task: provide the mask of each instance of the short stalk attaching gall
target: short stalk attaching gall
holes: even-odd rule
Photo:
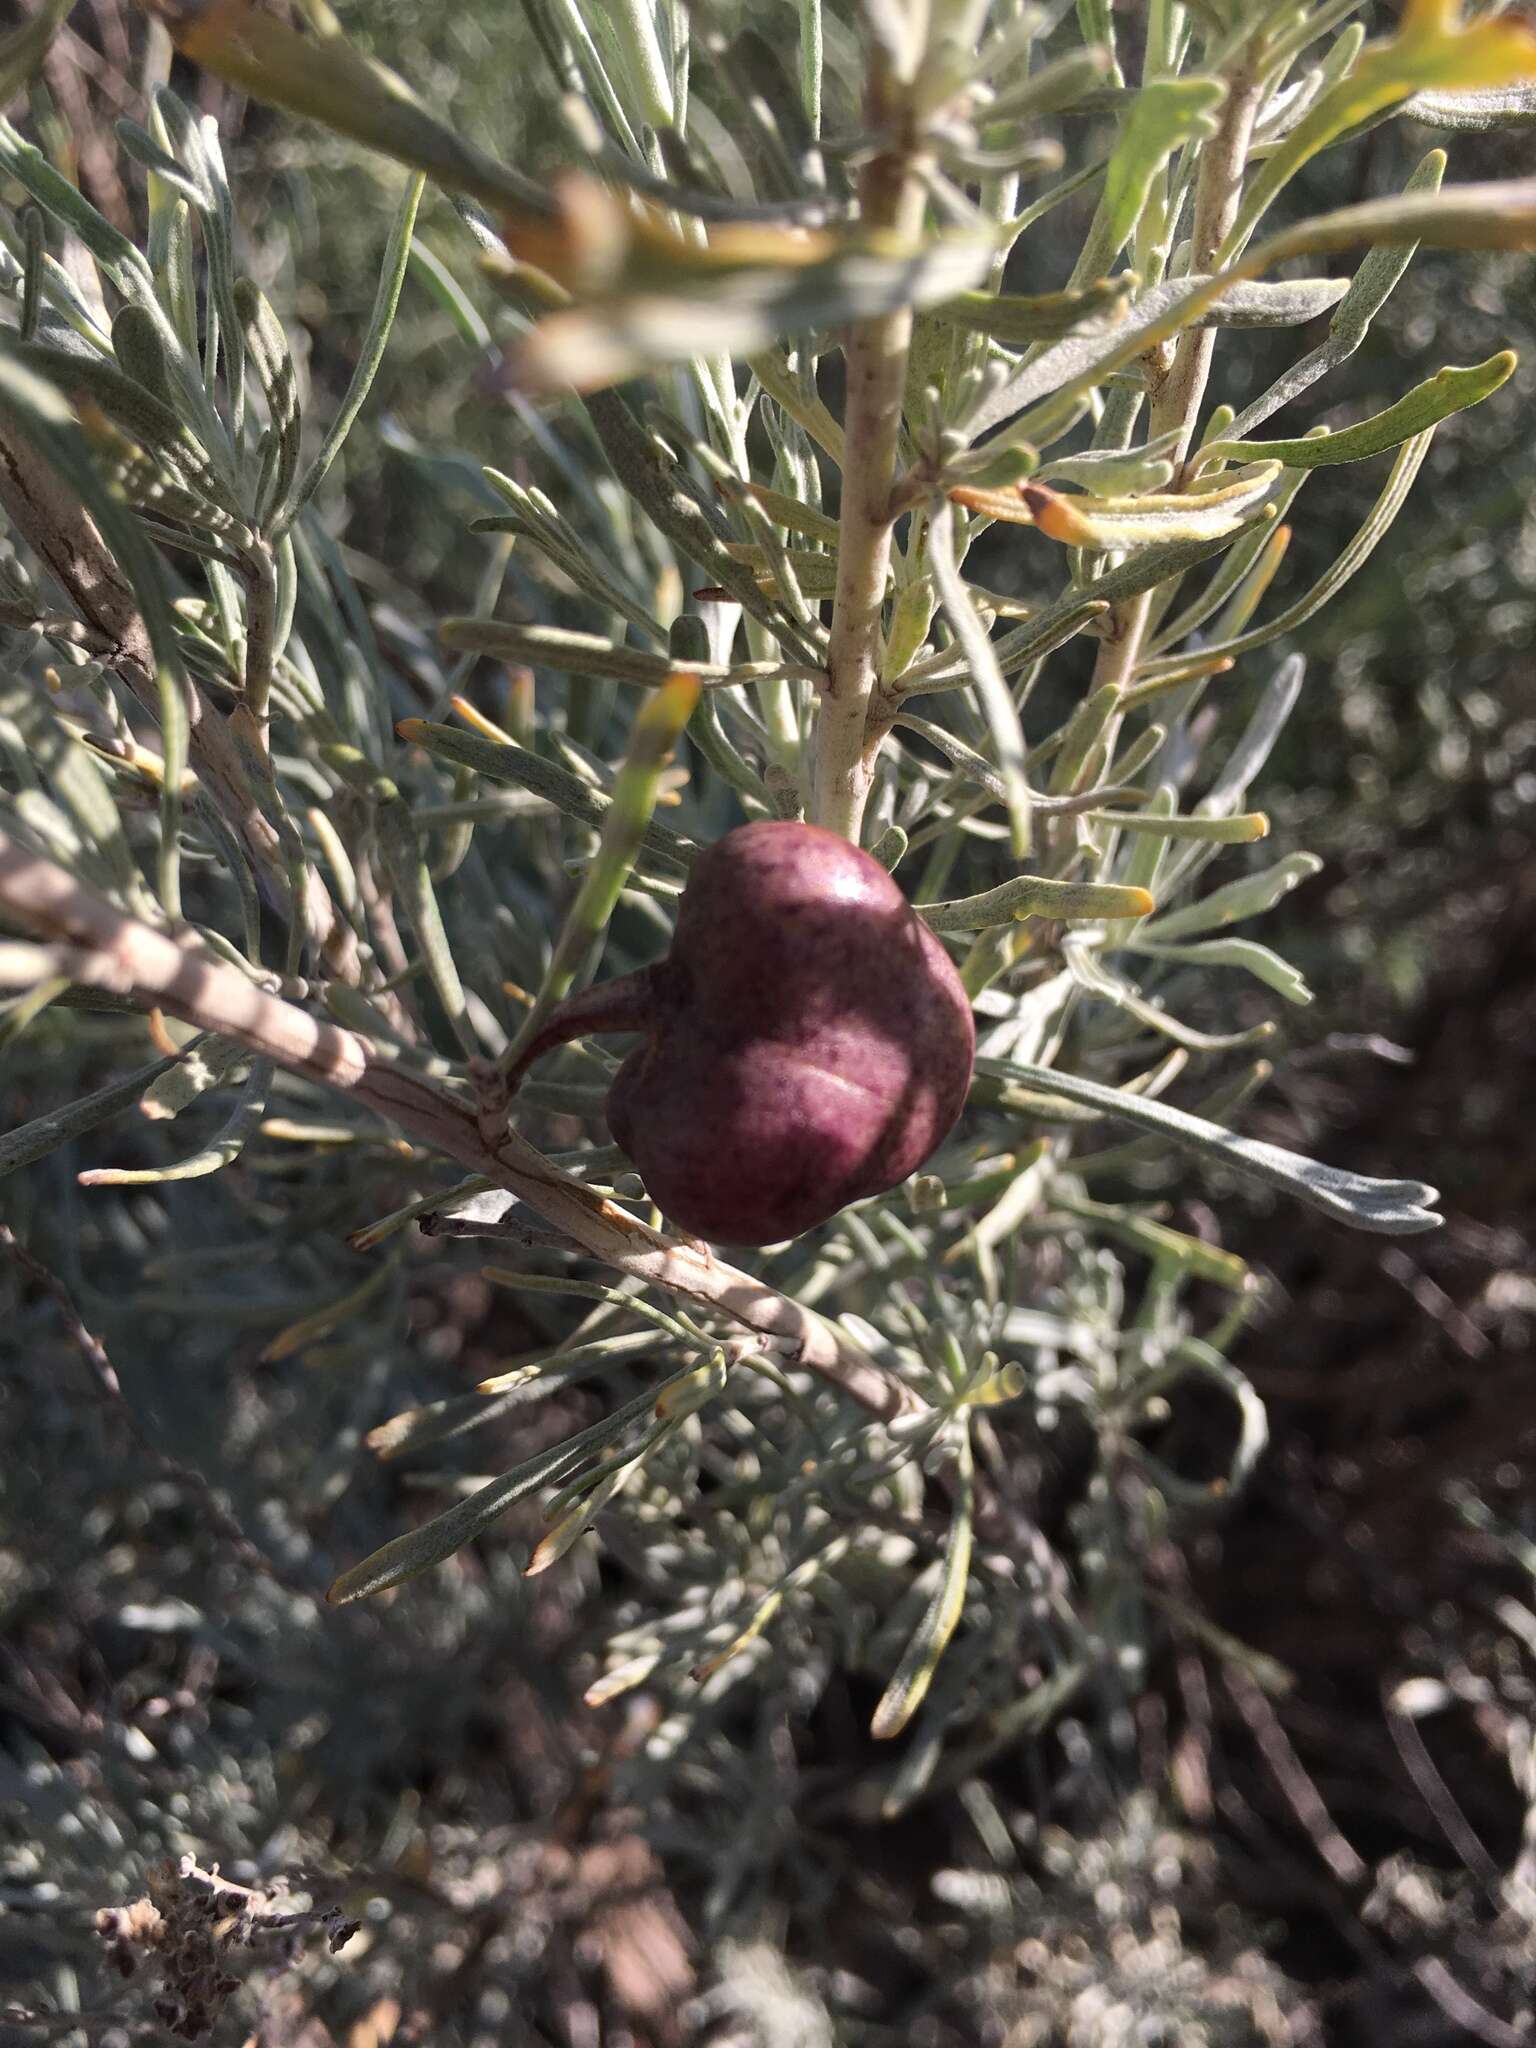
[[[920,1166],[957,1121],[969,1089],[976,1038],[969,1001],[950,958],[877,861],[835,833],[792,821],[761,821],[730,831],[698,860],[681,901],[671,952],[651,966],[581,992],[556,1007],[525,1051],[513,1083],[547,1049],[591,1033],[633,1031],[644,1036],[614,1078],[607,1105],[609,1129],[641,1173],[651,1197],[674,1224],[706,1240],[735,1245],[778,1243],[825,1221],[849,1203],[891,1189]]]

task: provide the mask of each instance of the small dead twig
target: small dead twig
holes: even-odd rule
[[[1249,1673],[1229,1664],[1222,1669],[1223,1683],[1249,1728],[1276,1784],[1325,1863],[1340,1882],[1354,1887],[1366,1882],[1369,1868],[1337,1828],[1316,1785],[1302,1763],[1271,1704]]]
[[[1400,1757],[1415,1786],[1452,1848],[1497,1902],[1501,1881],[1500,1869],[1472,1827],[1435,1764],[1413,1718],[1396,1710],[1389,1701],[1386,1706],[1387,1723]]]
[[[1423,1957],[1413,1964],[1413,1975],[1444,2015],[1457,2026],[1494,2048],[1530,2048],[1531,2035],[1527,2029],[1514,2027],[1490,2011],[1469,1994],[1439,1957]]]

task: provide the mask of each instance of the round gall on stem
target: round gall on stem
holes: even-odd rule
[[[956,1122],[967,1096],[974,1052],[974,1025],[967,996],[945,951],[877,861],[835,833],[792,821],[760,821],[728,833],[696,863],[682,900],[671,952],[654,966],[586,990],[557,1007],[526,1051],[519,1071],[555,1045],[596,1030],[640,1031],[645,1036],[616,1075],[607,1104],[610,1129],[640,1172],[653,1199],[675,1224],[708,1241],[740,1245],[778,1242],[820,1224],[850,1202],[883,1192],[916,1171]]]

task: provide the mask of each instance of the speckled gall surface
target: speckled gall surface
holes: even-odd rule
[[[672,952],[650,972],[651,1011],[645,1042],[623,1063],[609,1096],[608,1122],[664,1213],[682,1229],[723,1244],[770,1243],[805,1231],[853,1201],[888,1189],[915,1171],[954,1124],[966,1099],[975,1049],[969,1001],[949,958],[879,863],[837,835],[795,822],[763,821],[728,833],[697,862],[682,901]]]

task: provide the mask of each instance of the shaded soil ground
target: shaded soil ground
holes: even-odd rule
[[[1357,1921],[1368,1866],[1399,1855],[1471,1873],[1491,1892],[1518,1856],[1525,1805],[1510,1778],[1511,1692],[1499,1684],[1496,1616],[1531,1593],[1504,1546],[1459,1510],[1469,1494],[1529,1533],[1536,1437],[1536,1163],[1529,1103],[1536,1083],[1536,865],[1522,840],[1512,838],[1468,887],[1447,889],[1434,936],[1439,966],[1420,1005],[1393,1025],[1403,1059],[1344,1052],[1294,1075],[1287,1105],[1254,1118],[1251,1130],[1365,1172],[1420,1175],[1440,1187],[1447,1225],[1436,1235],[1389,1241],[1341,1231],[1254,1229],[1243,1248],[1273,1274],[1277,1300],[1244,1349],[1244,1364],[1270,1408],[1273,1450],[1230,1524],[1196,1550],[1196,1587],[1210,1615],[1295,1674],[1295,1688],[1273,1708],[1277,1729],[1246,1723],[1248,1758],[1227,1794],[1228,1816],[1254,1848],[1277,1848],[1249,1902],[1282,1912],[1292,1929],[1281,1960],[1322,1989],[1339,2041],[1516,2040],[1495,2016],[1388,1961]],[[1446,1683],[1445,1710],[1411,1721],[1385,1707],[1396,1685],[1429,1674]],[[1240,1754],[1245,1722],[1229,1700],[1214,1716]]]

